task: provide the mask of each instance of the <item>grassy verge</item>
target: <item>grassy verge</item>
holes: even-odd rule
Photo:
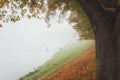
[[[94,43],[94,41],[92,40],[85,40],[83,41],[75,42],[75,43],[68,45],[61,49],[57,52],[56,53],[54,56],[43,65],[41,66],[33,72],[31,72],[25,76],[19,79],[22,80],[46,80],[45,78],[53,74],[54,73],[60,68],[70,61],[78,56],[82,55],[85,51],[89,49]]]

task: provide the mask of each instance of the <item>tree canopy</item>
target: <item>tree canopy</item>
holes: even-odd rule
[[[93,31],[92,30],[91,25],[86,15],[82,9],[77,1],[78,0],[0,0],[0,21],[5,22],[11,22],[9,21],[15,22],[20,20],[25,17],[30,18],[44,19],[49,25],[50,18],[51,19],[56,15],[58,14],[59,19],[62,19],[63,18],[67,20],[71,23],[74,23],[73,28],[74,28],[79,32],[81,39],[94,39]],[[64,17],[67,15],[69,15],[69,17],[67,18]],[[3,25],[1,24],[0,24],[1,27]],[[68,14],[69,13],[71,14]]]

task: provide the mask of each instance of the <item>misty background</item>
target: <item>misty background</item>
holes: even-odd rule
[[[50,28],[46,27],[47,26],[45,22],[41,20],[33,19],[27,20],[29,19],[22,19],[22,20],[15,23],[3,23],[3,28],[0,29],[0,80],[17,80],[21,77],[30,72],[36,69],[38,66],[43,64],[54,55],[54,53],[64,46],[78,40],[78,36],[77,33],[67,21],[62,21],[62,23],[57,23],[53,21]]]

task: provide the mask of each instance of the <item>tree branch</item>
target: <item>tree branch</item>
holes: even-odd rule
[[[118,8],[119,7],[118,4],[118,0],[98,0],[103,8],[105,9],[105,11],[111,12],[115,12]]]
[[[99,1],[97,0],[77,0],[82,7],[85,12],[89,15],[92,13],[92,14],[96,13],[97,10],[97,14],[99,11],[99,13],[103,13],[104,10],[103,9],[99,3]]]
[[[118,0],[98,0],[105,6],[103,7],[110,8],[118,8]]]
[[[95,30],[98,28],[99,28],[103,26],[102,24],[106,25],[104,24],[106,24],[107,27],[107,25],[106,22],[110,22],[106,20],[106,17],[108,17],[107,13],[106,15],[107,11],[106,13],[103,8],[101,6],[98,0],[77,0],[81,6],[83,10],[84,10],[88,17],[90,21],[93,26],[94,31]],[[98,26],[98,24],[99,24],[99,25]]]

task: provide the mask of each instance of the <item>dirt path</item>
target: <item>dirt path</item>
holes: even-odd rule
[[[86,52],[86,53],[81,56],[78,57],[73,60],[67,64],[56,73],[47,80],[95,80],[96,74],[96,70],[95,55],[95,47],[93,47],[91,48],[87,51]]]

